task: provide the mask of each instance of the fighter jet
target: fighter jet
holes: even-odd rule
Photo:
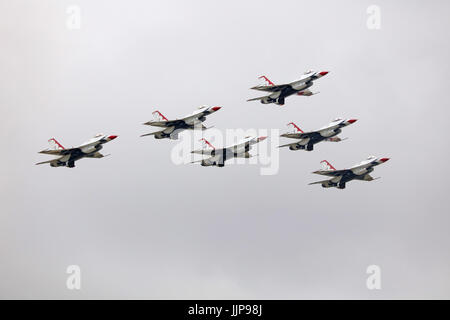
[[[264,104],[274,103],[278,105],[284,105],[286,97],[296,94],[302,96],[309,96],[319,93],[317,92],[314,93],[307,88],[312,86],[314,81],[328,74],[328,71],[317,72],[313,71],[307,71],[302,75],[300,79],[292,82],[291,83],[276,85],[265,76],[264,75],[258,78],[263,80],[268,84],[264,85],[260,85],[250,88],[252,89],[262,91],[271,92],[270,95],[254,98],[247,100],[248,101],[253,101],[260,100]]]
[[[157,127],[161,127],[165,128],[164,130],[141,135],[141,137],[144,136],[154,135],[155,139],[159,139],[168,138],[174,140],[178,139],[178,135],[181,131],[189,129],[193,130],[196,129],[204,130],[209,129],[201,123],[206,120],[206,116],[207,116],[221,109],[221,107],[215,106],[211,107],[205,106],[201,106],[189,115],[180,119],[168,120],[162,113],[157,110],[152,113],[154,118],[154,120],[149,121],[143,124]]]
[[[279,147],[286,147],[288,146],[290,150],[297,150],[301,149],[303,150],[312,151],[314,145],[322,141],[338,142],[344,140],[336,136],[342,132],[342,128],[354,123],[358,119],[343,119],[337,118],[327,125],[315,131],[305,132],[300,129],[295,123],[291,122],[287,126],[291,127],[293,132],[282,134],[281,137],[291,138],[300,140],[296,142],[283,145]]]
[[[371,181],[379,178],[373,178],[370,174],[374,169],[375,166],[382,164],[389,160],[389,158],[378,158],[374,156],[370,156],[365,160],[358,164],[348,169],[337,170],[326,160],[320,161],[324,169],[313,172],[313,173],[333,177],[332,179],[314,182],[310,183],[310,185],[315,184],[321,184],[323,188],[336,187],[339,189],[345,189],[346,183],[352,180]]]
[[[253,156],[249,152],[254,144],[258,143],[266,139],[266,136],[256,137],[247,136],[243,140],[238,143],[234,145],[223,148],[217,149],[209,142],[205,138],[200,139],[203,145],[203,149],[191,151],[191,153],[205,155],[210,156],[209,158],[197,161],[194,161],[191,163],[200,162],[202,166],[213,166],[224,167],[225,161],[234,158],[249,158]]]
[[[103,148],[103,144],[104,144],[117,138],[117,135],[112,135],[108,136],[103,134],[97,134],[92,138],[79,146],[66,149],[54,138],[48,139],[51,148],[38,152],[44,154],[61,156],[59,158],[37,163],[35,164],[37,165],[49,163],[51,167],[56,167],[65,166],[71,168],[75,167],[75,161],[79,160],[83,158],[101,158],[105,156],[99,152]]]

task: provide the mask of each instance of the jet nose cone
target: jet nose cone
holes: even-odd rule
[[[221,109],[221,107],[217,106],[215,106],[211,108],[213,111],[217,111]]]
[[[381,158],[380,161],[384,163],[385,162],[389,160],[391,158]]]
[[[258,141],[259,142],[264,140],[268,137],[266,136],[262,136],[257,139]]]
[[[358,120],[359,119],[350,119],[346,122],[350,122],[348,123],[352,124]]]
[[[330,72],[326,71],[323,71],[319,73],[321,76],[324,76],[328,74]]]
[[[108,138],[108,139],[113,140],[119,136],[115,135],[110,135]]]

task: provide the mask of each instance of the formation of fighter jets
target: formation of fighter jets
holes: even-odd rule
[[[152,112],[154,119],[143,124],[160,128],[162,130],[141,135],[141,137],[153,135],[155,139],[166,139],[177,140],[179,133],[185,130],[205,130],[211,128],[204,125],[206,117],[220,110],[219,106],[201,106],[186,117],[169,120],[159,110]],[[52,167],[65,166],[71,168],[75,167],[75,162],[83,158],[101,158],[105,157],[100,151],[104,144],[115,139],[116,135],[97,134],[92,138],[79,146],[65,149],[55,138],[49,140],[50,148],[44,150],[39,153],[57,156],[57,158],[37,163],[37,165],[47,163]],[[343,128],[355,123],[358,119],[343,119],[337,118],[327,125],[317,130],[305,132],[298,127],[293,121],[288,124],[292,131],[280,135],[282,137],[297,140],[278,147],[287,147],[291,150],[299,150],[314,151],[314,145],[322,141],[337,142],[345,140],[338,137]],[[289,83],[276,85],[265,76],[259,77],[267,83],[250,88],[255,90],[269,92],[269,95],[247,100],[252,101],[258,100],[264,104],[273,103],[279,105],[285,105],[285,98],[293,95],[310,96],[318,93],[309,90],[314,81],[328,74],[328,71],[317,72],[309,71],[302,75],[300,79]],[[384,163],[390,159],[371,156],[360,163],[347,169],[337,170],[326,160],[321,161],[323,169],[312,173],[330,177],[330,179],[314,182],[309,184],[320,184],[325,188],[335,187],[339,189],[345,189],[346,183],[353,180],[368,181],[376,180],[370,174],[376,166]],[[199,163],[203,166],[211,166],[224,167],[227,160],[235,158],[249,158],[253,156],[249,153],[252,146],[268,138],[263,136],[259,137],[248,136],[241,141],[233,145],[216,148],[208,141],[202,137],[202,149],[190,151],[192,154],[196,154],[206,157],[190,163]]]

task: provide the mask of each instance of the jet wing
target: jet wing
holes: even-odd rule
[[[77,148],[72,148],[68,149],[55,149],[57,150],[49,149],[43,150],[39,152],[39,153],[51,155],[66,155],[71,153],[75,151],[79,151],[81,149]]]
[[[167,127],[178,126],[185,123],[184,120],[180,119],[176,119],[178,120],[159,121],[149,121],[143,124],[146,125],[147,125],[159,127]]]
[[[320,134],[316,131],[312,131],[310,132],[306,132],[290,133],[286,133],[281,135],[281,137],[291,138],[298,139],[310,138]]]
[[[224,148],[220,148],[222,149],[200,149],[191,151],[191,153],[205,155],[211,156],[212,154],[216,155],[221,154],[223,154],[224,150]]]
[[[243,141],[231,146],[225,147],[227,148],[222,149],[222,151],[225,150],[229,152],[234,153],[237,151],[235,150],[239,150],[242,148],[248,147],[249,151],[251,148],[250,140],[247,139]]]
[[[290,87],[290,84],[282,84],[280,85],[263,85],[252,87],[251,89],[262,91],[273,92],[281,91],[287,88],[288,87]]]
[[[325,127],[324,127],[317,131],[318,133],[322,132],[326,132],[334,130],[343,127],[339,124],[334,125]]]
[[[177,119],[178,121],[182,121],[189,125],[197,125],[195,124],[199,123],[203,122],[198,119],[200,118],[208,116],[209,115],[204,113],[206,112],[200,112],[198,113],[189,115],[179,119]]]
[[[313,172],[313,173],[321,175],[329,176],[333,176],[334,177],[343,175],[346,173],[351,172],[352,171],[348,169],[344,169],[342,170],[320,170]]]

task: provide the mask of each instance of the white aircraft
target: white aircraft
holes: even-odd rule
[[[290,150],[294,150],[305,149],[308,151],[312,151],[314,145],[322,141],[338,142],[346,139],[347,138],[342,139],[336,136],[342,132],[342,128],[351,124],[357,121],[357,119],[341,119],[339,118],[334,120],[329,124],[315,131],[305,132],[300,129],[294,122],[290,122],[287,127],[291,127],[293,132],[287,133],[280,135],[282,137],[297,139],[301,139],[299,141],[279,146],[284,147],[288,146]]]
[[[79,146],[71,148],[65,149],[57,140],[53,138],[48,141],[51,147],[38,153],[61,156],[59,158],[37,163],[35,164],[37,165],[49,163],[51,167],[67,166],[67,167],[71,168],[75,167],[75,161],[79,160],[83,158],[101,158],[105,156],[99,152],[103,147],[102,145],[117,138],[116,134],[108,136],[103,134],[97,134],[92,138]]]
[[[374,156],[370,156],[365,160],[356,165],[355,165],[348,169],[337,170],[326,160],[320,161],[324,169],[313,172],[313,173],[333,177],[332,179],[314,182],[309,184],[321,184],[323,188],[336,187],[340,189],[345,189],[346,183],[352,180],[371,181],[379,178],[373,178],[370,174],[374,169],[375,166],[382,164],[389,160],[389,158],[378,158]]]
[[[248,101],[253,101],[260,100],[264,104],[274,103],[278,105],[284,105],[286,97],[296,94],[302,96],[310,96],[318,93],[319,92],[312,93],[308,88],[312,86],[314,81],[328,74],[328,71],[317,72],[313,71],[309,71],[304,73],[300,79],[289,83],[285,84],[276,85],[265,76],[258,77],[264,80],[268,85],[260,85],[250,88],[252,89],[262,91],[271,92],[270,95],[254,98],[247,100]]]
[[[160,111],[155,111],[151,114],[153,114],[154,120],[149,121],[143,124],[146,125],[166,128],[164,130],[141,135],[141,137],[144,136],[154,135],[155,139],[169,138],[174,140],[178,139],[178,134],[182,131],[188,129],[194,130],[195,129],[205,130],[209,129],[201,123],[206,120],[206,116],[207,116],[221,109],[222,108],[217,106],[211,107],[205,106],[201,106],[189,115],[180,119],[168,120]]]
[[[199,150],[195,150],[190,153],[199,154],[210,156],[209,158],[197,161],[194,161],[191,163],[200,162],[202,166],[213,166],[224,167],[225,161],[234,158],[249,158],[253,156],[249,152],[254,144],[258,143],[266,139],[268,136],[254,137],[248,136],[238,143],[234,145],[223,148],[217,149],[209,142],[205,138],[200,139],[203,148]]]

